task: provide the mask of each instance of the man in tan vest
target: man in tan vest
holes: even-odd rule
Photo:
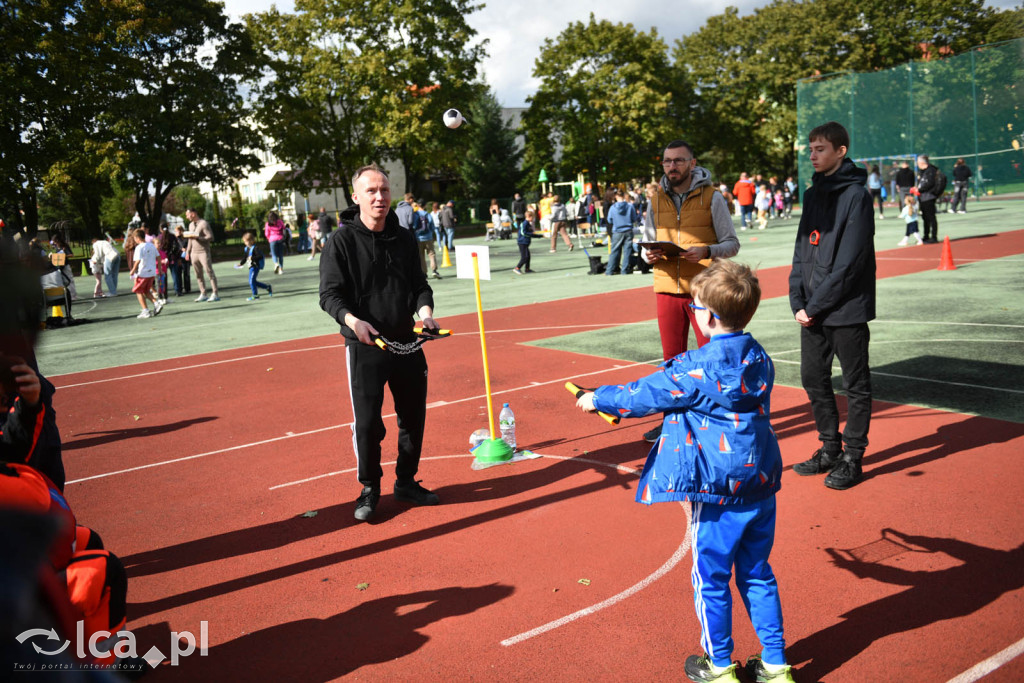
[[[730,258],[738,253],[740,246],[726,201],[720,192],[712,186],[710,172],[697,165],[694,153],[689,144],[680,139],[669,143],[664,151],[662,163],[664,175],[648,206],[644,223],[644,242],[671,242],[684,250],[677,255],[669,256],[664,249],[650,248],[642,250],[642,258],[654,267],[654,290],[656,294],[658,321],[664,359],[668,360],[686,351],[689,331],[692,323],[699,347],[708,342],[694,322],[694,312],[691,308],[690,280],[717,258]],[[648,442],[655,442],[660,434],[660,427],[643,435]]]

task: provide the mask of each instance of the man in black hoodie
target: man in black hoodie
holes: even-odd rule
[[[425,423],[427,387],[427,365],[422,350],[402,355],[375,346],[376,336],[401,344],[415,340],[413,315],[418,313],[424,329],[435,330],[432,293],[420,265],[415,235],[401,226],[391,207],[390,185],[386,173],[374,164],[360,168],[353,177],[353,199],[356,205],[341,212],[341,224],[324,246],[320,267],[320,306],[339,323],[346,345],[347,373],[354,414],[353,433],[358,465],[358,479],[364,488],[356,502],[355,518],[363,522],[373,516],[380,497],[381,465],[381,444],[386,432],[381,413],[385,383],[391,389],[398,421],[398,452],[394,490],[395,498],[419,505],[438,505],[439,497],[420,485],[414,478],[418,470]]]
[[[871,196],[865,187],[867,172],[845,157],[849,144],[849,134],[839,123],[829,122],[812,130],[808,136],[813,169],[812,187],[805,192],[803,212],[798,230],[789,285],[791,307],[801,328],[801,380],[809,398],[821,445],[809,460],[794,465],[795,473],[805,476],[826,473],[825,486],[842,491],[857,484],[862,478],[861,460],[866,447],[871,414],[871,386],[868,360],[869,322],[875,317],[875,289],[874,216]],[[832,358],[839,357],[848,404],[846,427],[840,437],[839,415],[831,382]]]

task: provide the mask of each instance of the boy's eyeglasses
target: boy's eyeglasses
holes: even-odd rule
[[[699,310],[703,310],[708,311],[715,319],[722,320],[719,316],[709,309],[707,307],[699,306],[691,302],[688,304],[690,309],[695,311]]]

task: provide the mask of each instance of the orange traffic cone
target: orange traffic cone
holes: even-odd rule
[[[947,235],[944,239],[940,264],[937,270],[943,271],[956,270],[953,260],[949,236]]]
[[[452,263],[450,259],[449,249],[448,251],[447,245],[442,245],[443,249],[443,256],[441,268],[445,268],[452,267]]]

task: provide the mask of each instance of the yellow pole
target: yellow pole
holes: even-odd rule
[[[474,251],[472,255],[474,279],[478,317],[483,363],[486,395],[488,416],[491,439],[496,439],[495,426],[491,395],[491,391],[483,316],[478,257]]]

